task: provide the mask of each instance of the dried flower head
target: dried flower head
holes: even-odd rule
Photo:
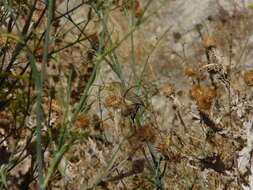
[[[244,75],[244,80],[247,85],[252,86],[253,84],[253,71],[249,71],[251,72],[246,72]]]
[[[123,1],[119,3],[120,2],[116,3],[119,5],[123,5],[123,3],[126,7],[128,9],[133,11],[135,16],[138,17],[142,15],[142,13],[141,4],[139,0],[135,0],[127,1],[129,0],[124,1],[124,0]],[[123,11],[123,9],[120,10]]]
[[[164,86],[162,89],[162,93],[166,96],[170,96],[174,94],[175,93],[175,89],[174,85],[166,85],[168,86]]]
[[[140,126],[134,131],[133,135],[129,137],[128,141],[130,145],[130,147],[134,149],[138,148],[142,146],[144,142],[148,142],[153,143],[155,142],[156,136],[155,129],[149,124],[145,124],[147,125]]]
[[[52,110],[58,113],[62,113],[62,109],[58,102],[56,100],[52,100]]]
[[[199,85],[195,85],[190,89],[189,93],[189,97],[194,100],[196,100],[204,96],[211,98],[215,98],[217,95],[216,91],[210,87],[203,87]]]
[[[150,142],[154,142],[155,140],[155,135],[156,137],[155,130],[152,126],[153,125],[146,124],[146,125],[138,127],[136,131],[136,136],[138,140],[144,142],[142,141]]]
[[[9,129],[10,131],[10,127],[13,120],[14,122],[12,114],[9,112],[4,112],[6,111],[0,113],[0,130],[1,128],[8,131]]]
[[[196,100],[203,96],[204,94],[204,88],[199,85],[195,85],[190,89],[189,93],[189,97],[194,100]]]
[[[87,129],[89,126],[92,118],[91,116],[87,114],[82,114],[84,115],[79,115],[75,123],[75,126],[80,129]]]
[[[189,97],[192,99],[197,101],[197,103],[196,103],[199,109],[204,110],[209,110],[211,108],[213,97],[214,99],[217,95],[215,90],[209,87],[204,87],[206,88],[199,86],[201,85],[196,85],[192,87],[189,92]]]
[[[3,35],[2,36],[0,32],[0,47],[4,45],[7,41],[7,37]]]
[[[206,48],[216,47],[217,42],[216,42],[215,38],[208,36],[204,38],[202,42],[203,46]]]
[[[105,104],[107,107],[111,107],[115,109],[121,108],[120,107],[121,103],[122,105],[122,100],[120,96],[116,94],[112,94],[108,95],[105,99]]]
[[[135,15],[136,17],[140,17],[142,14],[143,13],[140,2],[141,1],[137,0],[135,6],[134,11],[135,9]]]
[[[189,77],[193,77],[197,75],[198,71],[198,70],[194,68],[189,67],[185,69],[184,74]]]
[[[43,53],[43,48],[45,47],[41,44],[38,45],[38,46],[34,48],[33,52],[36,57],[42,57]]]
[[[211,98],[207,96],[204,96],[200,98],[197,100],[197,105],[200,110],[209,110],[211,108],[212,102],[212,98]]]

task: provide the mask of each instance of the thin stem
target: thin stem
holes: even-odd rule
[[[42,144],[41,135],[42,125],[44,118],[43,118],[42,97],[42,92],[44,81],[45,74],[46,70],[46,66],[48,61],[48,54],[50,42],[50,38],[51,34],[50,33],[51,25],[53,18],[54,11],[55,5],[55,0],[50,0],[52,1],[48,1],[49,5],[48,10],[48,19],[46,28],[45,39],[42,61],[41,66],[41,71],[37,73],[36,80],[36,98],[37,96],[36,105],[37,103],[36,110],[37,119],[36,126],[36,142],[37,140],[36,147],[36,156],[38,167],[38,173],[40,188],[41,190],[45,190],[46,188],[47,187],[43,186],[44,182],[44,176],[43,155]]]

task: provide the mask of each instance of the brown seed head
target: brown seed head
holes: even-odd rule
[[[4,45],[5,45],[5,44],[7,41],[7,37],[0,34],[0,47]]]
[[[122,100],[120,96],[116,94],[111,94],[107,96],[105,100],[105,105],[109,107],[111,107],[115,109],[121,108],[120,107],[121,103],[122,105]]]
[[[62,109],[58,102],[56,100],[52,100],[52,110],[58,113],[62,113]]]
[[[136,134],[136,138],[137,136],[140,141],[153,142],[155,141],[155,131],[153,127],[151,127],[153,126],[148,124],[143,126],[142,126],[137,129]]]
[[[202,43],[205,48],[216,47],[216,43],[217,45],[215,38],[208,36],[203,39]]]
[[[169,96],[175,93],[175,87],[172,85],[166,85],[168,86],[164,86],[162,89],[162,93],[166,96]]]
[[[217,96],[216,91],[209,87],[204,87],[206,88],[199,86],[201,85],[196,85],[192,87],[189,92],[189,97],[192,99],[197,101],[196,105],[197,105],[199,109],[204,110],[208,110],[210,109],[212,104],[212,100]]]
[[[200,98],[197,100],[197,105],[200,110],[209,110],[211,108],[212,102],[212,98],[211,98],[207,96],[204,96]]]
[[[75,123],[76,127],[80,129],[87,129],[89,126],[92,118],[91,116],[87,114],[85,114],[78,116],[78,117]]]
[[[43,54],[44,49],[43,51],[44,46],[41,44],[39,45],[38,46],[34,48],[33,52],[36,57],[41,57]]]
[[[244,74],[244,80],[247,85],[252,86],[253,86],[253,71],[251,71]]]
[[[128,141],[130,145],[131,148],[138,148],[143,145],[143,143],[147,142],[154,143],[156,138],[156,136],[155,129],[149,124],[147,124],[143,126],[140,126],[135,130],[133,135],[130,137],[129,137]]]
[[[189,93],[189,97],[194,100],[196,100],[203,96],[204,94],[204,88],[199,85],[195,85],[190,89]]]
[[[189,67],[185,69],[184,74],[189,77],[193,77],[197,75],[198,71],[196,69]]]

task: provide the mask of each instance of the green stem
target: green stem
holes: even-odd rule
[[[50,167],[45,177],[44,183],[42,184],[41,188],[45,189],[47,186],[51,177],[57,168],[57,167],[59,164],[63,156],[68,150],[70,146],[71,146],[74,141],[74,138],[70,138],[72,139],[68,141],[70,142],[65,143],[55,155],[50,165]]]
[[[45,75],[47,62],[48,62],[48,54],[50,42],[50,33],[51,25],[53,17],[54,10],[55,0],[50,0],[52,1],[48,1],[49,5],[48,10],[48,19],[46,28],[45,39],[42,61],[41,66],[41,71],[37,73],[36,74],[36,84],[35,82],[36,90],[36,113],[37,117],[36,128],[36,142],[37,140],[36,147],[36,155],[38,167],[38,173],[40,188],[41,190],[45,190],[46,187],[42,186],[43,183],[44,185],[44,178],[43,155],[42,144],[41,135],[42,125],[44,118],[43,118],[42,97],[42,93]]]

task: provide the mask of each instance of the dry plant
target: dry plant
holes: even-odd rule
[[[157,7],[154,1],[128,0],[115,0],[73,1],[63,0],[43,1],[37,0],[11,1],[0,2],[0,111],[0,189],[137,189],[252,189],[252,148],[253,104],[252,100],[253,68],[249,64],[251,56],[250,32],[253,26],[250,10],[234,5],[235,9],[229,12],[217,2],[218,13],[209,16],[190,30],[198,39],[193,43],[186,44],[187,34],[180,31],[171,31],[172,26],[166,26],[164,31],[156,40],[150,39],[147,31],[157,26],[152,20],[162,7]],[[167,43],[167,37],[171,35],[176,46],[182,46],[182,52]]]

